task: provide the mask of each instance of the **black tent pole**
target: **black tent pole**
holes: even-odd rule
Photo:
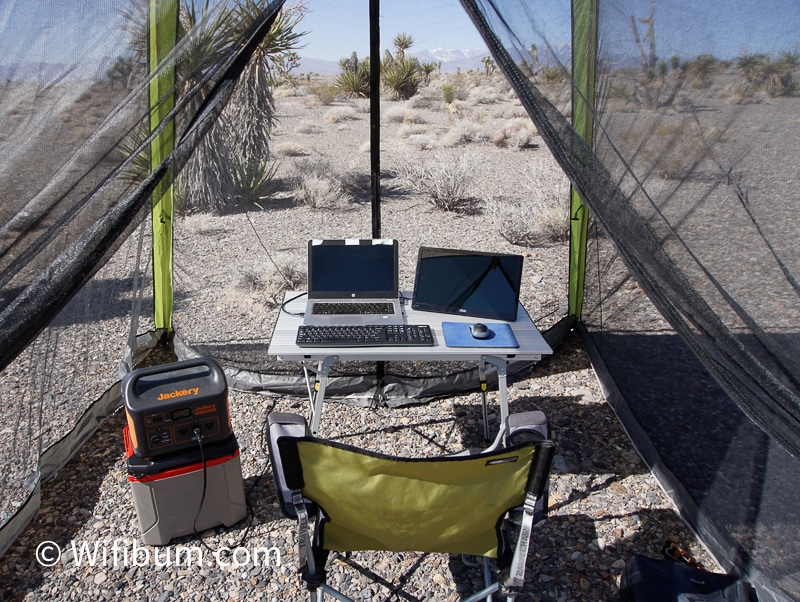
[[[370,30],[370,147],[371,169],[372,238],[381,238],[380,207],[380,50],[380,31],[379,20],[380,4],[379,0],[370,0],[369,4]],[[381,384],[385,376],[385,363],[381,361],[376,363],[376,399],[381,393]]]
[[[370,0],[369,4],[370,18],[370,147],[371,169],[371,198],[372,220],[372,238],[381,238],[380,211],[380,39],[379,12],[380,4],[379,0]]]

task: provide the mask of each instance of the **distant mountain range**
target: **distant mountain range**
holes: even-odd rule
[[[104,79],[106,72],[114,63],[115,57],[103,57],[95,61],[77,64],[36,62],[29,62],[5,64],[0,64],[0,82],[11,81],[29,81],[53,84],[65,80],[91,80]]]
[[[441,72],[455,72],[459,69],[464,72],[471,70],[484,70],[482,59],[490,53],[486,50],[464,50],[439,48],[435,49],[408,53],[423,63],[431,62],[436,63],[441,62]],[[299,73],[315,73],[323,75],[339,73],[338,59],[334,61],[303,57],[298,69]]]

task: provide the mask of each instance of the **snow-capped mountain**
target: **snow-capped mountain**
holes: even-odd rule
[[[482,59],[489,54],[487,50],[464,50],[439,48],[437,49],[416,52],[412,51],[408,53],[423,63],[441,63],[441,72],[447,72],[477,70],[484,70]],[[333,61],[303,57],[298,72],[305,73],[332,74],[339,73],[338,61]]]
[[[485,49],[481,50],[469,50],[455,49],[438,48],[434,49],[410,53],[421,60],[440,61],[444,63],[454,61],[458,61],[467,60],[475,58],[481,58],[489,53]]]
[[[462,71],[477,70],[482,70],[483,66],[482,59],[489,54],[486,49],[480,50],[469,50],[436,48],[436,49],[409,53],[423,63],[430,62],[437,63],[441,62],[441,68],[442,72],[453,72],[459,69]]]

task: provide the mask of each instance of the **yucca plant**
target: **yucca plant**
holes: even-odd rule
[[[246,162],[238,162],[235,167],[233,182],[235,197],[240,203],[251,204],[256,203],[272,194],[276,187],[275,180],[275,175],[279,166],[277,162],[260,161],[252,159]]]
[[[369,97],[370,91],[370,63],[369,58],[356,63],[354,67],[345,69],[337,76],[335,85],[342,93],[352,98],[364,98]]]
[[[421,81],[419,62],[413,58],[407,58],[403,57],[395,60],[383,70],[383,84],[392,94],[396,99],[403,100],[407,100],[416,94],[419,88]]]
[[[292,62],[291,57],[306,32],[298,32],[297,27],[307,10],[302,1],[283,9],[242,74],[227,105],[212,129],[198,145],[192,157],[180,174],[178,184],[187,191],[186,210],[191,211],[217,211],[240,197],[235,175],[245,165],[245,172],[254,173],[250,166],[264,166],[269,157],[269,136],[275,122],[274,103],[269,84],[279,78]],[[217,62],[236,40],[256,23],[270,0],[237,0],[210,15],[208,2],[196,3],[203,8],[196,9],[194,0],[183,0],[179,17],[179,41],[177,52],[178,96],[197,85],[209,68]],[[130,8],[124,13],[137,65],[146,65],[149,0],[133,0]],[[259,177],[244,187],[259,190]],[[198,93],[195,103],[203,102],[203,95]]]

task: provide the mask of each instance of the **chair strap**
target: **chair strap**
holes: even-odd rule
[[[525,570],[534,519],[537,497],[531,493],[527,493],[524,503],[518,540],[513,559],[509,572],[509,576],[504,585],[507,587],[522,587],[524,583]]]
[[[307,566],[309,555],[309,536],[308,515],[304,499],[300,490],[298,489],[292,491],[292,502],[297,516],[298,524],[298,567],[301,571]],[[314,572],[314,567],[311,567],[311,572]]]

